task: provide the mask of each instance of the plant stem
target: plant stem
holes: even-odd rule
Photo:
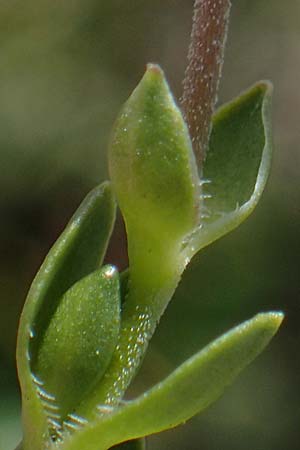
[[[185,77],[183,81],[183,92],[181,103],[184,117],[189,129],[200,174],[207,150],[211,126],[211,119],[217,100],[217,92],[223,64],[224,51],[226,40],[231,4],[230,0],[195,0],[193,23],[190,43],[188,55],[188,64],[185,73]]]

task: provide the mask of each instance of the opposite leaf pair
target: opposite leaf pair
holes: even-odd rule
[[[166,379],[135,400],[124,402],[124,395],[139,367],[157,323],[176,289],[186,265],[197,251],[231,230],[246,218],[256,205],[264,187],[270,166],[270,126],[269,122],[270,86],[266,83],[259,83],[239,98],[219,110],[214,116],[210,147],[203,171],[204,178],[199,179],[187,127],[159,67],[150,65],[142,81],[123,108],[115,126],[110,153],[110,168],[114,194],[109,183],[105,183],[90,193],[48,255],[33,283],[25,305],[20,324],[17,355],[23,402],[24,450],[39,450],[53,446],[66,450],[106,450],[117,444],[151,434],[178,425],[206,407],[222,393],[224,388],[265,346],[276,331],[282,319],[282,313],[261,314],[224,335],[182,365]],[[124,217],[128,236],[129,271],[122,275],[120,283],[117,271],[111,266],[101,267],[115,218],[114,192]],[[134,447],[128,443],[120,446],[123,450]]]

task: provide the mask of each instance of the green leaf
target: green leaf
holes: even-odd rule
[[[204,197],[211,197],[204,200],[204,207],[202,211],[205,217],[200,228],[193,233],[189,241],[189,251],[191,256],[207,245],[233,229],[246,219],[256,206],[263,192],[270,170],[272,148],[271,125],[271,105],[272,85],[267,82],[259,82],[239,97],[218,110],[213,119],[213,126],[208,154],[204,166]],[[210,181],[206,185],[205,181]]]
[[[122,109],[114,127],[109,154],[109,161],[111,180],[126,224],[130,272],[130,292],[127,301],[131,303],[148,303],[148,292],[162,291],[169,280],[180,276],[185,265],[185,260],[181,253],[181,245],[186,235],[192,231],[199,221],[200,191],[198,174],[189,134],[180,110],[177,106],[162,71],[159,66],[149,64],[144,76]],[[159,311],[166,306],[167,300],[164,298],[156,301]],[[133,297],[132,292],[137,292]]]
[[[67,440],[62,446],[62,450],[80,450],[86,446],[91,450],[107,450],[112,444],[149,435],[177,426],[203,410],[216,400],[223,392],[226,386],[232,383],[239,373],[264,349],[278,329],[283,319],[283,313],[260,313],[252,319],[245,322],[226,333],[183,364],[163,381],[141,396],[118,409],[113,410],[105,417],[90,423],[76,435],[76,439]]]
[[[90,423],[77,434],[76,439],[71,439],[62,444],[62,450],[80,450],[86,446],[91,450],[107,450],[112,444],[156,433],[177,426],[206,408],[220,396],[224,390],[249,363],[262,351],[276,332],[282,321],[283,313],[270,313],[262,313],[234,328],[209,345],[182,365],[163,381],[141,396],[98,420]]]
[[[43,406],[37,391],[31,369],[37,356],[37,352],[45,332],[62,296],[74,283],[101,266],[115,218],[115,204],[109,183],[105,183],[91,191],[72,218],[64,231],[50,251],[35,278],[28,294],[21,317],[18,335],[17,352],[17,364],[22,393],[22,410],[24,434],[24,450],[40,450],[43,445],[44,435],[48,436],[48,425]]]
[[[111,143],[109,157],[110,172],[113,185],[117,195],[118,201],[126,222],[129,240],[136,236],[143,236],[144,244],[148,236],[155,240],[168,241],[180,239],[198,223],[199,191],[197,170],[187,127],[170,91],[169,87],[159,66],[149,64],[143,78],[124,106],[116,122]]]
[[[111,179],[126,226],[128,241],[131,291],[136,291],[137,302],[148,301],[146,291],[162,290],[163,286],[170,277],[182,272],[185,262],[181,252],[181,243],[186,236],[199,223],[200,189],[196,164],[188,131],[180,110],[176,104],[161,69],[155,65],[148,65],[145,75],[124,106],[115,124],[109,154],[109,162]],[[131,294],[128,302],[133,302]],[[163,307],[167,304],[164,298]]]
[[[72,412],[88,390],[101,379],[108,365],[115,347],[117,343],[120,325],[120,297],[118,272],[111,266],[107,266],[85,277],[72,286],[63,296],[52,318],[39,349],[37,359],[33,369],[35,376],[44,383],[38,388],[52,398],[52,402],[48,402],[50,408],[54,403],[59,406],[60,422],[67,417],[67,414]],[[51,419],[51,408],[48,415]]]

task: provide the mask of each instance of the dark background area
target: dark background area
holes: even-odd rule
[[[0,352],[0,450],[12,450],[20,437],[19,396],[14,357],[18,318],[30,283],[45,255],[88,190],[107,177],[106,151],[112,125],[119,109],[141,77],[148,61],[161,63],[176,97],[180,97],[192,16],[192,0],[136,1],[71,0],[66,2],[47,0],[2,0],[0,7]],[[271,79],[275,85],[274,102],[274,161],[271,175],[265,194],[253,215],[237,230],[200,253],[187,269],[177,292],[158,328],[136,386],[137,390],[158,380],[215,336],[259,311],[282,309],[287,314],[283,326],[269,347],[213,407],[181,428],[149,438],[149,450],[293,450],[299,447],[300,399],[300,296],[299,273],[300,239],[299,233],[300,215],[300,131],[299,122],[300,100],[299,80],[300,68],[300,2],[241,0],[234,2],[219,103],[230,99],[259,79]],[[116,233],[116,241],[110,253],[110,261],[124,263],[120,233]]]

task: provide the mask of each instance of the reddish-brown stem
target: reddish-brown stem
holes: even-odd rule
[[[206,155],[211,127],[211,119],[217,99],[217,93],[223,62],[224,50],[226,39],[231,4],[230,0],[195,0],[193,22],[190,45],[188,55],[188,62],[183,83],[183,94],[181,102],[184,117],[189,129],[198,166],[200,172]]]

